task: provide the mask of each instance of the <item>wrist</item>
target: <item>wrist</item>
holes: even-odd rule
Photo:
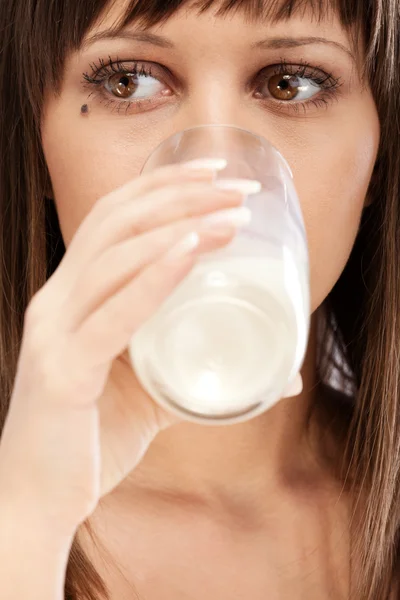
[[[30,544],[36,545],[40,544],[43,549],[68,556],[77,529],[67,526],[58,519],[55,514],[41,506],[27,494],[23,496],[19,494],[6,494],[0,484],[0,535],[7,543]]]
[[[0,563],[1,597],[17,600],[22,600],[28,598],[39,598],[43,600],[62,600],[64,596],[64,583],[73,536],[60,536],[56,531],[41,520],[32,518],[32,511],[22,511],[18,508],[10,506],[9,502],[4,502],[4,497],[0,503]]]

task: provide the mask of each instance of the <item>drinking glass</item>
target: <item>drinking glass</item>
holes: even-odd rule
[[[251,222],[240,227],[231,242],[224,247],[201,255],[192,270],[152,316],[133,335],[128,349],[132,365],[142,386],[157,403],[187,420],[207,424],[225,424],[248,420],[270,408],[279,401],[286,387],[292,383],[303,363],[308,339],[310,320],[309,260],[307,240],[302,213],[289,164],[268,140],[250,131],[231,125],[205,125],[186,129],[166,139],[150,154],[141,172],[148,172],[163,165],[193,161],[204,163],[211,159],[226,159],[227,166],[216,174],[219,187],[237,186],[238,180],[259,180],[262,190],[246,196],[243,204],[251,210]]]

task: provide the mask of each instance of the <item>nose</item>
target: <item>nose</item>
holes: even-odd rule
[[[257,133],[259,122],[254,106],[246,91],[240,87],[231,74],[224,74],[220,72],[207,75],[207,86],[201,78],[193,84],[187,98],[184,99],[172,125],[175,133],[188,129],[194,129],[201,126],[208,125],[213,125],[213,134],[211,139],[208,132],[196,131],[196,151],[199,155],[203,152],[209,156],[212,151],[217,158],[228,154],[232,143],[229,134],[222,126],[228,126],[258,134]],[[245,144],[243,144],[243,159],[245,163]],[[187,136],[188,146],[190,143],[190,136]]]
[[[232,146],[236,146],[236,159],[245,162],[246,154],[246,143],[248,146],[249,140],[243,135],[243,144],[237,144],[237,141],[241,139],[241,133],[244,128],[239,128],[236,123],[228,122],[220,122],[216,123],[205,120],[198,125],[191,125],[186,133],[185,138],[180,142],[180,146],[187,145],[187,155],[189,156],[191,152],[195,152],[196,156],[207,156],[215,158],[226,158],[230,153]],[[204,125],[211,126],[211,134],[210,128],[202,129]],[[230,128],[226,129],[227,124]]]
[[[205,124],[214,125],[230,125],[246,129],[251,127],[249,115],[255,111],[251,109],[252,100],[248,97],[248,93],[239,82],[237,74],[232,70],[223,70],[220,65],[218,69],[208,70],[207,75],[202,72],[193,80],[186,98],[184,99],[178,116],[180,128],[187,128]]]

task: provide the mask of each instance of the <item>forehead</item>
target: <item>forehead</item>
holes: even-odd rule
[[[166,43],[165,47],[174,47],[172,40],[178,41],[179,52],[201,39],[206,46],[219,42],[223,46],[228,44],[232,52],[234,47],[238,49],[257,48],[256,38],[264,32],[266,27],[274,29],[274,36],[283,37],[331,37],[344,46],[352,46],[353,56],[362,56],[360,37],[355,36],[351,28],[344,27],[340,15],[340,11],[334,0],[316,0],[276,0],[264,0],[265,3],[246,0],[115,0],[111,4],[107,3],[99,18],[86,33],[82,42],[82,50],[98,38],[116,36],[126,29],[141,33],[154,28],[165,30],[171,41]]]

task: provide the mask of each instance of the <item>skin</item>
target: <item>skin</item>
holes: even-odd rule
[[[307,354],[302,371],[304,389],[300,397],[283,399],[266,413],[246,423],[216,429],[182,422],[158,434],[139,466],[100,503],[90,520],[104,546],[96,549],[81,531],[83,546],[110,587],[111,598],[132,598],[132,583],[143,596],[154,599],[246,597],[278,599],[327,597],[344,598],[348,588],[348,507],[344,497],[338,502],[339,488],[303,438],[305,411],[319,389],[315,385],[316,312],[341,274],[354,244],[378,150],[380,130],[376,107],[370,89],[361,83],[356,59],[350,56],[350,39],[334,15],[318,24],[309,14],[281,23],[246,23],[241,12],[222,20],[207,12],[200,17],[185,9],[152,31],[173,41],[176,49],[166,49],[130,40],[102,40],[68,56],[61,97],[55,98],[48,89],[42,125],[43,145],[64,241],[67,248],[79,226],[99,198],[138,175],[147,156],[163,140],[184,128],[206,123],[233,123],[267,137],[281,152],[291,165],[304,216],[310,251],[311,270],[312,326]],[[155,103],[150,108],[117,114],[103,104],[82,85],[82,76],[99,57],[107,61],[108,55],[168,66],[174,77],[163,76],[162,68],[153,67]],[[269,96],[264,102],[254,93],[258,90],[268,94],[265,83],[254,83],[258,72],[283,60],[290,65],[305,61],[342,81],[336,96],[326,104],[293,110],[296,100],[281,104]],[[315,36],[342,44],[348,52],[330,44],[316,43],[296,48],[250,49],[256,39]],[[120,382],[120,392],[127,399],[140,389],[125,352],[114,365]],[[125,3],[117,3],[88,35],[108,29],[120,16]],[[104,562],[107,553],[120,565]],[[88,104],[88,112],[81,115],[81,105]]]

